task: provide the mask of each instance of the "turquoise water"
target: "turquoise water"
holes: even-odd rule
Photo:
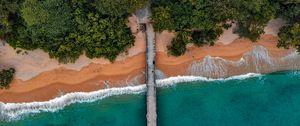
[[[186,85],[179,85],[175,87],[160,90],[158,100],[159,105],[158,110],[159,115],[158,120],[160,126],[181,126],[185,125],[190,126],[196,125],[205,126],[279,126],[300,126],[300,72],[281,72],[267,75],[260,77],[250,78],[243,80],[232,80],[224,82],[220,81],[210,82],[194,82],[186,83]]]
[[[142,95],[135,95],[115,96],[94,102],[90,103],[79,103],[68,106],[63,109],[53,113],[49,112],[45,112],[37,114],[32,115],[28,115],[22,118],[21,120],[3,123],[0,123],[0,126],[137,126],[146,125],[146,118],[143,118],[146,113],[145,95],[141,94]]]
[[[241,80],[211,81],[207,82],[203,81],[182,83],[169,87],[158,89],[158,126],[192,126],[196,125],[205,126],[291,126],[300,126],[300,72],[290,72],[280,72]],[[134,95],[116,96],[90,103],[79,103],[71,105],[59,111],[52,113],[47,112],[31,115],[26,115],[21,119],[16,121],[0,123],[0,125],[27,126],[43,125],[56,126],[64,125],[79,126],[99,126],[103,125],[114,126],[141,126],[146,125],[146,120],[145,93],[138,95]]]

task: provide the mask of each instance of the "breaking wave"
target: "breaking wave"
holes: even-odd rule
[[[239,72],[240,71],[250,73],[260,73],[267,67],[272,67],[274,63],[273,59],[272,59],[267,50],[267,49],[262,46],[255,46],[252,50],[244,54],[242,58],[240,60],[236,61],[225,60],[225,59],[218,57],[212,57],[208,55],[208,56],[204,57],[203,61],[197,61],[192,64],[189,69],[190,73],[191,74],[189,75],[210,77],[223,78],[229,75],[234,75],[235,72]],[[244,73],[240,73],[238,74],[242,74]]]
[[[252,50],[247,53],[245,53],[241,59],[237,61],[231,61],[223,59],[219,57],[215,57],[207,56],[201,61],[197,61],[192,64],[188,70],[189,70],[191,76],[181,76],[165,78],[166,77],[162,71],[156,70],[156,78],[158,78],[157,83],[157,87],[168,87],[182,82],[201,81],[221,81],[234,80],[236,79],[241,80],[243,79],[261,76],[261,74],[255,74],[258,73],[267,73],[284,70],[296,70],[300,69],[300,56],[297,51],[292,51],[288,54],[278,59],[274,59],[263,46],[255,46]],[[7,121],[19,119],[21,118],[21,116],[29,113],[52,112],[62,109],[66,106],[75,103],[91,102],[112,96],[130,94],[140,94],[146,91],[146,84],[135,86],[134,85],[138,84],[138,81],[133,81],[137,83],[135,83],[126,87],[114,88],[109,88],[91,92],[76,92],[67,94],[48,101],[42,102],[18,103],[4,103],[0,102],[0,121]],[[230,75],[236,75],[238,74],[242,74],[237,76],[227,77]],[[207,77],[220,78],[218,79],[212,79]],[[296,72],[292,74],[299,74],[299,72]],[[246,72],[249,74],[244,74]]]
[[[69,93],[60,97],[48,101],[42,102],[17,103],[4,103],[0,102],[0,121],[10,121],[20,119],[22,115],[33,113],[48,112],[54,112],[58,110],[63,109],[64,107],[74,103],[78,103],[91,102],[112,96],[130,94],[140,94],[146,91],[146,86],[144,83],[143,85],[123,87],[119,88],[111,88],[90,92],[79,92]],[[157,87],[166,87],[174,85],[181,82],[202,81],[224,81],[236,79],[243,79],[255,77],[262,75],[260,74],[251,73],[243,75],[235,76],[227,78],[216,79],[212,79],[204,77],[196,76],[180,76],[167,78],[165,79],[157,80]]]
[[[195,61],[195,62],[191,64],[188,70],[189,75],[195,76],[199,76],[219,78],[223,78],[232,75],[236,75],[248,73],[268,73],[285,70],[299,70],[300,68],[300,57],[299,53],[295,50],[286,55],[286,54],[278,54],[280,55],[284,55],[286,56],[280,57],[281,56],[278,57],[270,55],[268,51],[265,47],[261,46],[254,46],[252,50],[244,54],[240,60],[234,61],[226,60],[222,58],[218,57],[206,56],[203,60],[199,61]]]
[[[171,86],[177,83],[187,82],[198,81],[220,81],[237,80],[241,80],[245,79],[250,78],[261,76],[261,74],[255,73],[249,73],[247,74],[241,75],[229,77],[227,78],[220,78],[216,79],[210,78],[199,76],[183,76],[171,77],[164,79],[155,81],[157,82],[157,87],[166,87]]]

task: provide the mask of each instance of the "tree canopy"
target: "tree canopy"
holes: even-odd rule
[[[178,32],[177,35],[178,36],[174,39],[173,39],[171,43],[173,43],[167,47],[169,51],[169,54],[176,56],[178,56],[183,55],[186,50],[186,47],[185,47],[187,43],[190,43],[190,40],[188,38],[189,33],[187,32]]]
[[[12,31],[12,27],[13,19],[18,7],[17,0],[0,0],[0,37],[2,37],[7,34],[11,32]]]
[[[256,41],[264,32],[264,28],[270,19],[274,18],[276,12],[276,8],[273,3],[268,0],[200,0],[155,0],[152,9],[153,14],[152,19],[154,26],[155,31],[160,32],[166,30],[177,32],[185,32],[189,31],[189,35],[192,39],[188,42],[196,44],[194,45],[201,46],[206,44],[213,45],[219,36],[223,33],[223,29],[226,29],[230,27],[232,23],[236,23],[238,27],[236,28],[234,32],[239,34],[241,38],[242,37],[248,38],[253,41]],[[182,50],[183,47],[175,46],[170,45],[171,52],[177,49],[174,47],[178,47],[178,51],[170,54],[176,54],[179,52],[184,53]],[[171,43],[174,44],[179,45],[178,43],[182,38],[177,38]],[[186,42],[182,42],[180,45],[185,45]],[[186,39],[190,39],[187,36]]]
[[[95,0],[94,5],[95,7],[101,14],[113,16],[121,16],[128,15],[135,12],[136,10],[144,7],[148,1],[149,0],[112,0]]]
[[[13,79],[13,74],[14,76],[15,70],[12,68],[8,69],[7,70],[5,69],[0,71],[0,89],[5,88],[9,88],[9,85]]]
[[[102,57],[114,61],[118,54],[125,51],[129,47],[133,45],[134,41],[134,37],[131,32],[129,27],[126,25],[128,21],[128,16],[136,10],[142,8],[147,2],[147,0],[20,0],[16,2],[11,2],[1,1],[0,9],[5,10],[6,13],[1,15],[8,17],[12,14],[14,17],[9,25],[6,23],[8,19],[0,22],[1,33],[7,37],[7,42],[13,47],[28,50],[41,49],[48,53],[51,58],[55,58],[62,63],[73,62],[82,54],[86,54],[90,58],[97,58]],[[13,8],[7,12],[7,8]],[[13,3],[13,7],[9,5]]]
[[[264,29],[266,25],[269,21],[275,17],[275,8],[269,0],[231,0],[232,4],[235,11],[235,13],[232,19],[230,19],[236,21],[238,26],[235,32],[239,34],[242,37],[248,38],[253,41],[256,41],[260,36],[260,35],[264,33]]]
[[[133,45],[134,38],[126,24],[128,16],[135,11],[143,7],[147,4],[148,0],[8,0],[0,0],[0,37],[5,38],[12,47],[28,50],[41,49],[48,53],[51,58],[55,58],[64,63],[73,62],[82,54],[86,54],[90,58],[104,57],[113,62],[119,53],[123,52],[128,48]],[[270,19],[278,17],[287,20],[287,25],[280,30],[278,47],[295,47],[300,50],[297,29],[300,22],[300,0],[153,0],[151,8],[152,12],[151,21],[156,32],[160,32],[167,30],[177,33],[177,36],[168,47],[171,55],[180,55],[184,54],[186,44],[193,43],[197,46],[212,45],[223,32],[223,30],[229,28],[233,23],[237,23],[237,28],[233,31],[242,37],[247,38],[255,42],[264,32],[264,28]]]
[[[277,16],[286,20],[287,22],[286,26],[285,26],[281,28],[279,34],[278,32],[279,40],[278,45],[276,46],[286,48],[294,47],[300,52],[300,9],[300,0],[274,0],[277,7],[279,11],[277,12]]]
[[[79,2],[73,2],[72,5],[74,8],[74,16],[76,24],[78,27],[78,31],[71,33],[68,39],[73,40],[77,43],[79,43],[83,46],[87,56],[90,58],[99,57],[103,57],[113,61],[119,53],[125,51],[126,49],[134,44],[134,39],[131,33],[130,28],[126,26],[127,20],[127,15],[120,15],[116,17],[114,14],[110,15],[100,13],[93,11],[88,11],[94,9],[92,5],[90,5],[86,2],[81,3]]]

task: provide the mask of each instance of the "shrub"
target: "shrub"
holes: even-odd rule
[[[11,68],[7,70],[4,70],[0,71],[0,87],[1,89],[5,88],[9,88],[9,84],[12,82],[15,71],[15,69]]]

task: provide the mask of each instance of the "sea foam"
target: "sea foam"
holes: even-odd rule
[[[69,93],[60,97],[47,101],[43,102],[18,103],[5,103],[5,104],[0,102],[0,120],[8,121],[18,119],[22,115],[30,113],[50,112],[54,112],[63,108],[71,104],[76,103],[91,102],[105,98],[111,96],[130,94],[139,94],[145,91],[146,87],[145,85],[140,85],[138,86],[131,86],[119,88],[112,88],[106,89],[90,92],[79,92]]]
[[[220,78],[216,79],[210,78],[199,76],[183,76],[171,77],[164,79],[158,80],[156,81],[157,85],[157,87],[164,87],[171,86],[175,84],[184,82],[201,81],[220,81],[237,80],[241,80],[249,78],[261,76],[261,74],[255,73],[249,73],[247,74],[241,75],[229,77],[227,78]]]
[[[188,70],[191,76],[192,75],[197,76],[214,77],[221,78],[229,76],[227,75],[238,74],[233,72],[234,71],[238,72],[239,74],[243,74],[240,72],[255,73],[261,73],[270,69],[274,68],[274,64],[276,64],[272,58],[268,51],[265,47],[258,45],[260,46],[254,46],[252,50],[244,54],[239,60],[235,61],[227,60],[223,58],[219,57],[213,57],[208,55],[203,58],[203,60],[193,62],[190,66]]]
[[[4,103],[0,102],[0,121],[8,121],[20,119],[22,115],[31,113],[50,112],[54,112],[58,110],[63,109],[64,107],[74,103],[78,103],[91,102],[112,96],[130,94],[140,94],[146,91],[146,86],[144,83],[143,85],[114,88],[102,89],[97,91],[89,92],[79,92],[69,93],[51,100],[42,102],[17,103]],[[260,76],[262,74],[251,73],[247,73],[249,74],[234,76],[227,78],[214,79],[198,76],[184,76],[170,77],[165,79],[157,80],[157,87],[166,87],[174,85],[178,83],[184,82],[199,81],[224,81],[236,79],[243,79]]]

